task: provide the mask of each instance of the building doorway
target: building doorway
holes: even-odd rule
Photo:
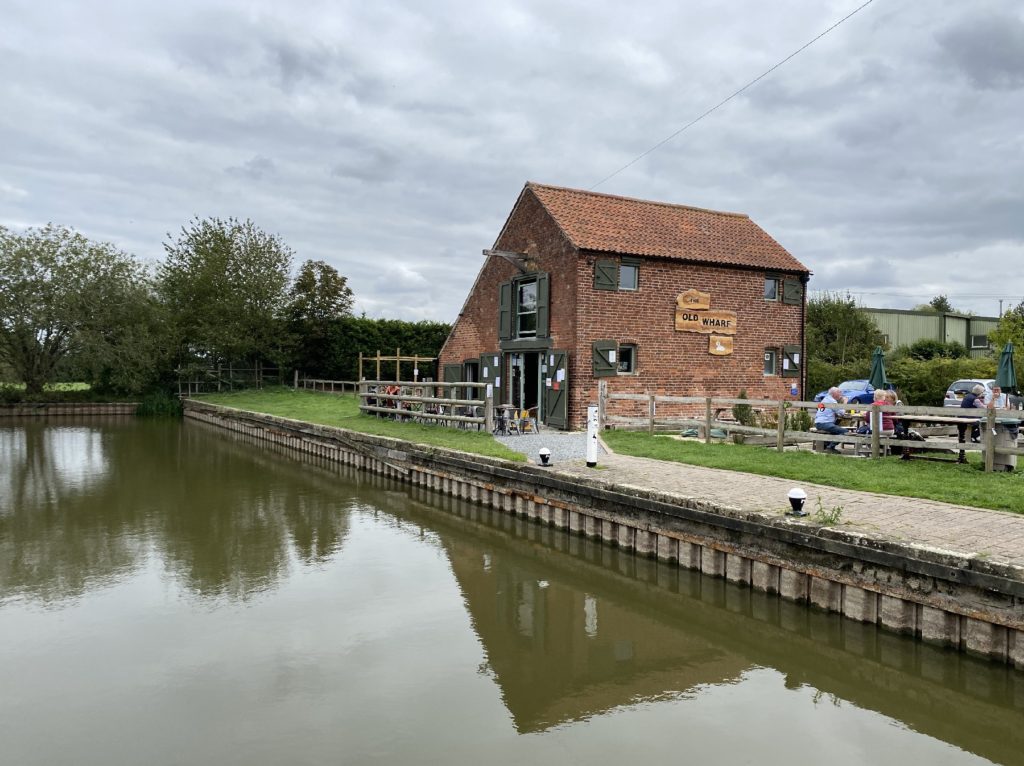
[[[542,392],[542,380],[540,372],[543,352],[526,351],[510,354],[511,376],[510,397],[512,405],[519,409],[532,410],[536,413],[541,412]]]

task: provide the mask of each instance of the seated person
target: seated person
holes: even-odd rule
[[[970,409],[977,409],[985,407],[984,399],[985,387],[980,384],[976,384],[972,389],[961,401],[961,408]],[[976,443],[980,441],[980,424],[976,422],[971,425],[971,440]],[[958,437],[960,442],[964,442],[964,440],[967,424],[957,425],[958,431]]]
[[[847,429],[837,425],[836,420],[837,415],[845,415],[845,411],[839,408],[833,409],[826,407],[827,404],[842,404],[846,402],[839,387],[831,387],[826,395],[819,404],[814,423],[815,429],[820,432],[836,435],[847,434]],[[838,442],[825,442],[825,448],[827,452],[836,453]]]
[[[880,436],[893,436],[895,429],[895,425],[893,413],[889,412],[880,412],[881,428],[879,432]],[[877,404],[881,406],[887,406],[891,404],[895,404],[895,393],[881,389],[875,389],[873,399],[873,404]],[[868,429],[866,433],[871,433],[871,411],[864,412],[864,419]],[[888,396],[892,393],[892,397]]]
[[[985,394],[984,401],[984,406],[990,409],[1009,409],[1009,404],[1007,395],[1002,392],[1001,387],[997,384],[993,384],[990,392]]]

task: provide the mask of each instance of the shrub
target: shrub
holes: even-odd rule
[[[912,344],[907,348],[906,353],[912,358],[925,361],[937,358],[943,358],[958,359],[968,357],[967,348],[963,344],[956,342],[947,343],[934,339],[921,339]]]
[[[732,413],[735,420],[740,424],[746,426],[751,426],[755,425],[755,415],[750,404],[738,404],[733,406]],[[742,399],[748,399],[746,389],[741,389],[737,398]]]
[[[136,415],[140,417],[180,417],[182,413],[182,407],[179,399],[164,391],[157,391],[143,396],[136,410]]]

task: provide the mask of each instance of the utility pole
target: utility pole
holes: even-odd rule
[[[1001,297],[999,300],[999,313],[998,315],[1001,319],[1003,312],[1003,300]]]

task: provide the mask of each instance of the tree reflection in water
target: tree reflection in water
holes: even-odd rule
[[[293,561],[308,566],[325,561],[339,551],[347,532],[347,516],[327,492],[319,491],[317,473],[224,438],[214,438],[201,427],[184,428],[177,424],[119,418],[105,423],[56,428],[40,421],[27,420],[0,427],[0,449],[8,468],[0,485],[0,599],[28,598],[50,603],[70,599],[102,584],[122,581],[156,554],[169,572],[196,595],[243,600],[278,583]]]

